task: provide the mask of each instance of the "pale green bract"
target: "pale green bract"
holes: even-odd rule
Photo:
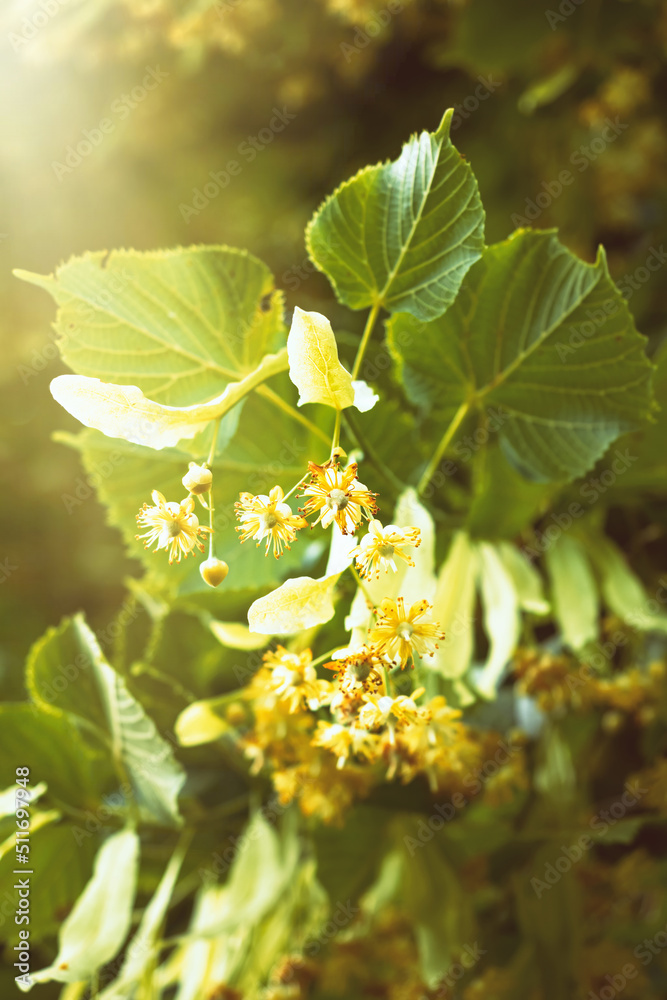
[[[86,980],[118,953],[130,929],[135,896],[139,851],[139,839],[135,830],[127,829],[108,837],[97,855],[93,876],[60,929],[58,954],[52,966],[34,973],[29,984],[17,983],[26,993],[34,984],[55,980],[61,982],[77,982]]]
[[[197,433],[204,431],[212,421],[220,419],[270,376],[281,372],[287,368],[287,354],[285,350],[272,355],[266,355],[255,369],[238,382],[230,382],[221,395],[207,402],[186,407],[172,407],[147,399],[137,386],[120,386],[85,376],[61,375],[53,380],[50,387],[53,397],[85,426],[102,431],[107,436],[121,438],[130,442],[159,450],[177,446],[180,441],[193,438]]]
[[[610,279],[603,251],[593,266],[582,262],[562,246],[553,232],[520,231],[508,240],[488,248],[466,276],[457,300],[444,316],[426,325],[407,315],[394,316],[388,323],[389,343],[399,367],[406,394],[413,403],[447,419],[460,404],[479,409],[500,408],[504,418],[497,435],[508,458],[526,477],[542,481],[571,479],[584,474],[618,436],[645,423],[652,410],[651,365],[644,352],[645,338],[638,334],[626,303]]]
[[[322,204],[307,229],[307,246],[314,264],[328,276],[340,301],[355,310],[378,304],[391,312],[406,311],[425,321],[441,315],[454,300],[466,270],[479,258],[483,247],[484,213],[474,175],[449,139],[452,110],[446,113],[437,131],[413,137],[404,147],[397,161],[365,168],[341,186]]]
[[[566,644],[576,651],[580,650],[598,637],[599,600],[596,582],[586,553],[579,540],[569,535],[562,534],[546,549],[545,560],[551,583],[554,613]]]

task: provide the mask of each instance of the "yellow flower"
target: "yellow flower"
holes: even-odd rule
[[[380,614],[376,626],[369,632],[369,640],[377,654],[381,654],[393,662],[399,661],[402,669],[415,652],[422,656],[427,655],[432,656],[437,648],[437,639],[444,639],[444,634],[440,629],[438,623],[417,622],[431,607],[426,600],[415,602],[406,615],[403,598],[399,597],[396,601],[387,598],[382,601],[380,607]]]
[[[264,655],[264,666],[254,678],[249,690],[250,697],[260,693],[269,692],[286,705],[290,714],[295,713],[306,705],[313,711],[328,701],[333,691],[333,687],[328,681],[318,678],[316,671],[312,664],[312,654],[309,649],[299,653],[291,652],[279,645],[275,651]]]
[[[360,576],[370,576],[374,572],[379,579],[381,568],[386,572],[391,568],[395,573],[397,569],[395,557],[402,559],[410,565],[414,565],[413,560],[402,550],[408,546],[418,547],[421,543],[420,529],[416,527],[399,528],[395,525],[388,525],[384,528],[379,520],[371,520],[369,526],[369,532],[361,541],[359,550],[355,557]]]
[[[309,461],[309,469],[313,477],[311,484],[304,489],[303,495],[311,497],[301,510],[306,515],[320,510],[319,516],[314,523],[321,523],[325,529],[335,521],[343,534],[354,534],[363,517],[370,519],[376,510],[375,495],[356,479],[357,467],[355,462],[342,472],[334,461],[331,465],[319,466]]]
[[[410,697],[401,695],[394,698],[368,694],[363,696],[366,703],[359,713],[359,719],[360,725],[367,729],[378,729],[390,722],[392,727],[397,725],[401,727],[415,723],[424,724],[428,719],[428,712],[416,705],[416,699],[422,695],[425,689],[423,687],[414,691]]]
[[[292,514],[290,506],[282,501],[284,494],[280,486],[275,486],[268,495],[254,496],[248,493],[242,493],[235,506],[241,525],[235,530],[242,532],[240,541],[243,543],[249,538],[257,539],[257,548],[263,538],[267,538],[265,554],[267,556],[272,542],[276,559],[282,554],[284,544],[289,550],[290,544],[295,540],[297,530],[305,526],[304,518]]]
[[[328,749],[337,756],[337,768],[342,768],[351,755],[357,755],[369,760],[373,759],[376,755],[377,747],[377,737],[364,728],[352,725],[348,726],[320,721],[312,742],[313,746],[318,746]]]
[[[326,669],[335,670],[339,684],[340,690],[348,695],[360,694],[366,691],[376,689],[382,686],[383,678],[379,668],[381,662],[373,650],[364,645],[353,653],[345,652],[334,653],[332,662],[324,665]]]
[[[145,503],[137,516],[138,526],[148,529],[142,534],[135,537],[139,540],[144,539],[144,545],[147,549],[156,542],[155,552],[163,548],[169,552],[169,563],[180,562],[181,556],[186,556],[197,547],[203,552],[204,544],[199,541],[199,534],[207,532],[211,529],[199,525],[198,517],[194,514],[194,500],[190,497],[179,503],[166,501],[164,496],[156,490],[151,493],[154,505],[150,507]]]

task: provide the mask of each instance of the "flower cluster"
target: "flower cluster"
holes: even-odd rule
[[[200,572],[203,580],[211,587],[217,587],[227,576],[229,569],[228,564],[214,556],[213,549],[213,513],[212,496],[213,474],[207,465],[201,465],[191,462],[181,484],[188,490],[188,496],[180,502],[167,501],[162,493],[156,490],[152,492],[153,506],[144,503],[136,517],[138,526],[147,530],[135,536],[137,540],[143,540],[144,546],[149,549],[155,543],[154,553],[163,549],[168,553],[169,563],[178,562],[196,549],[203,552],[205,547],[201,536],[209,536],[209,554],[207,559],[200,564]],[[210,521],[209,526],[201,525],[195,512],[195,497],[209,512]],[[204,494],[210,494],[207,503]]]
[[[349,806],[383,781],[399,780],[403,785],[423,776],[434,794],[466,788],[472,776],[480,774],[495,745],[489,734],[478,733],[463,723],[460,710],[449,706],[442,695],[423,702],[424,687],[407,694],[389,694],[383,663],[373,648],[367,646],[327,666],[338,673],[333,681],[318,677],[310,650],[292,651],[280,646],[265,655],[262,665],[242,694],[251,713],[237,712],[231,722],[238,731],[238,742],[255,773],[267,770],[283,804],[297,799],[303,812],[328,822],[339,822]],[[489,791],[494,801],[504,801],[524,784],[520,765],[512,758],[489,780]]]
[[[578,662],[573,658],[530,649],[516,652],[514,663],[514,674],[517,693],[533,697],[542,711],[561,714],[568,709],[587,711],[597,708],[604,711],[603,720],[606,728],[612,728],[626,718],[631,718],[639,725],[648,725],[655,718],[655,706],[662,696],[665,668],[662,662],[651,663],[646,671],[635,667],[608,677],[598,676],[590,665]]]

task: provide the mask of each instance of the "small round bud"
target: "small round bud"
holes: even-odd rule
[[[198,495],[209,491],[212,483],[212,473],[210,469],[190,462],[188,471],[182,479],[182,484],[190,493]]]
[[[225,579],[229,571],[227,563],[215,557],[212,557],[207,559],[200,564],[200,573],[204,581],[211,587],[216,588]]]

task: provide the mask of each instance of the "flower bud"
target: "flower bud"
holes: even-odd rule
[[[215,557],[212,557],[207,559],[200,564],[200,573],[204,581],[211,587],[216,588],[225,579],[229,571],[229,568],[227,563]]]
[[[212,470],[200,465],[190,462],[188,471],[182,479],[182,484],[190,493],[198,495],[206,492],[210,490],[212,482]]]

